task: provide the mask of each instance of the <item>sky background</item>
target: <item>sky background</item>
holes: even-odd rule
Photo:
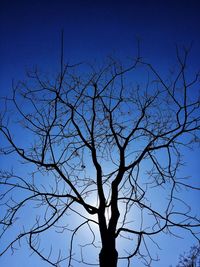
[[[121,58],[132,57],[136,54],[136,44],[138,37],[141,41],[141,52],[142,56],[164,72],[169,68],[175,57],[175,44],[189,46],[192,41],[191,66],[195,71],[200,65],[200,1],[188,0],[161,0],[157,1],[149,0],[116,1],[104,0],[77,0],[55,1],[37,0],[22,1],[0,0],[0,96],[10,95],[12,79],[24,79],[26,70],[38,65],[41,70],[50,73],[59,70],[60,40],[60,31],[64,29],[64,53],[65,61],[70,63],[85,62],[102,62],[108,55],[114,55]],[[189,249],[194,242],[187,235],[185,240],[174,241],[163,237],[161,246],[163,250],[159,254],[161,262],[152,264],[152,267],[163,267],[176,264],[180,253]],[[0,259],[0,266],[17,267],[34,266],[43,267],[48,266],[33,256],[29,258],[29,253],[22,245],[22,250],[17,252],[14,256],[6,255]],[[187,154],[186,158],[189,162],[188,173],[197,178],[199,170],[198,151],[194,154]],[[197,197],[193,202],[198,203]]]

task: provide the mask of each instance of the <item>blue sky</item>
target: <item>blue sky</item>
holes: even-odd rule
[[[143,57],[152,63],[164,73],[174,64],[175,52],[175,44],[186,46],[193,43],[191,55],[191,70],[197,70],[200,66],[200,32],[199,28],[200,22],[199,10],[200,4],[199,0],[165,0],[126,0],[122,1],[102,0],[88,0],[54,1],[48,0],[22,1],[0,0],[0,96],[10,95],[12,79],[25,79],[25,71],[37,65],[41,70],[51,73],[59,70],[60,40],[60,31],[64,29],[64,51],[65,61],[70,63],[85,62],[102,62],[109,54],[121,58],[133,57],[136,53],[136,42],[139,37],[141,41],[141,53]],[[171,264],[175,265],[179,254],[189,248],[194,242],[187,234],[185,240],[169,239],[163,236],[160,240],[162,251],[158,253],[161,259],[160,263],[153,263],[152,267],[166,267]],[[39,260],[34,256],[28,258],[29,253],[24,246],[11,257],[9,253],[0,259],[1,267],[9,266],[16,267],[35,266],[44,267],[48,265]],[[197,179],[200,172],[198,158],[200,153],[196,150],[186,155],[187,165],[184,170],[187,175],[191,175]],[[192,202],[198,212],[197,204],[200,199],[194,194]],[[0,163],[5,166],[7,160],[3,159]]]
[[[69,62],[99,60],[115,52],[117,56],[131,56],[135,54],[136,44],[137,38],[140,38],[142,43],[141,47],[143,55],[154,61],[158,64],[165,64],[174,54],[174,43],[189,45],[193,40],[194,44],[193,50],[196,58],[198,58],[199,53],[198,49],[200,40],[198,27],[199,21],[199,1],[188,1],[184,0],[176,1],[144,1],[100,1],[96,0],[74,1],[13,1],[4,1],[2,0],[0,14],[1,23],[0,27],[1,37],[0,49],[1,67],[1,86],[6,90],[4,84],[9,85],[10,78],[21,78],[25,69],[37,64],[44,69],[55,69],[58,58],[60,45],[59,41],[61,28],[65,31],[65,59]]]

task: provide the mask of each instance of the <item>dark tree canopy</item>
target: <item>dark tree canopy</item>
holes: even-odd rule
[[[184,49],[181,56],[177,49],[177,65],[171,73],[163,77],[151,64],[147,63],[139,56],[125,65],[111,58],[102,68],[81,64],[72,66],[61,62],[61,72],[54,78],[48,78],[36,69],[27,75],[28,80],[13,84],[13,95],[4,99],[5,107],[0,119],[0,134],[4,141],[0,151],[3,156],[20,158],[21,170],[14,165],[12,169],[5,169],[0,172],[1,202],[4,206],[0,221],[2,238],[17,225],[18,231],[15,236],[1,247],[1,255],[10,249],[14,250],[22,239],[26,239],[32,251],[53,266],[75,266],[81,263],[115,267],[120,261],[125,266],[131,266],[131,260],[136,257],[144,264],[149,266],[152,260],[149,242],[154,242],[154,237],[160,233],[173,234],[173,229],[180,228],[190,232],[194,238],[199,239],[197,228],[200,226],[200,219],[187,204],[180,192],[186,189],[195,191],[200,190],[178,172],[183,163],[182,152],[198,143],[200,126],[199,74],[187,75],[188,50]],[[49,234],[51,231],[66,237],[65,246],[55,241],[54,236]],[[84,238],[78,238],[81,231],[86,232]],[[49,248],[42,240],[48,237]],[[95,251],[97,255],[91,259],[89,255]],[[23,216],[29,216],[28,222]]]

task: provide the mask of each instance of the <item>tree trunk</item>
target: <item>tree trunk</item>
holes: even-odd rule
[[[107,242],[102,248],[100,253],[99,256],[100,267],[117,267],[118,255],[118,253],[115,247],[115,242]]]

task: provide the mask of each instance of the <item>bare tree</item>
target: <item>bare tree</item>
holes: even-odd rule
[[[199,267],[200,265],[200,249],[199,245],[194,245],[196,246],[192,246],[189,252],[190,253],[185,253],[182,255],[180,255],[179,262],[177,266],[178,267]]]
[[[18,233],[1,251],[1,255],[10,249],[14,250],[23,239],[27,239],[30,249],[51,265],[59,267],[63,264],[73,266],[79,263],[113,267],[117,266],[120,260],[129,266],[133,258],[138,257],[143,264],[150,266],[152,259],[149,241],[155,242],[154,237],[160,233],[173,234],[173,229],[180,228],[190,232],[192,236],[199,240],[197,229],[200,225],[200,220],[191,210],[180,191],[187,190],[200,190],[179,174],[179,169],[183,163],[182,152],[199,141],[200,119],[200,107],[198,87],[199,83],[199,74],[187,76],[187,67],[188,50],[184,48],[182,56],[177,49],[177,65],[172,74],[164,79],[151,64],[147,63],[139,56],[127,66],[111,58],[108,63],[101,68],[93,67],[83,64],[71,66],[63,63],[63,56],[61,62],[61,71],[57,77],[49,79],[42,75],[37,69],[28,74],[29,81],[16,83],[13,87],[13,96],[5,99],[5,111],[1,114],[0,131],[5,140],[0,152],[9,157],[18,155],[22,169],[1,170],[0,184],[2,188],[1,200],[4,207],[0,222],[2,231],[1,238],[20,221],[21,227]],[[55,255],[56,248],[44,249],[42,241],[50,230],[63,234],[67,231],[65,251],[66,257],[61,250]],[[92,251],[96,249],[97,257],[91,261],[86,250]],[[30,218],[29,222],[19,220],[25,211]],[[81,230],[87,233],[83,241],[77,237]],[[24,140],[14,137],[18,133]],[[56,244],[52,236],[52,244]]]

